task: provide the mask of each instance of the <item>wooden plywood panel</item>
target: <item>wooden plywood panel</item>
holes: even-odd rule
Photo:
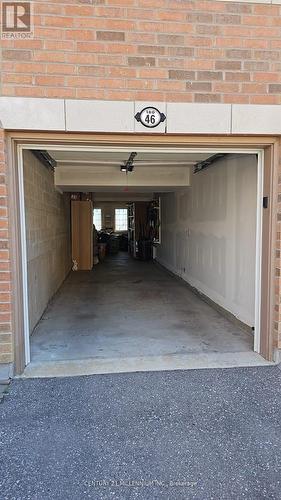
[[[91,201],[79,201],[73,200],[71,203],[72,233],[72,260],[77,262],[78,270],[91,270],[93,266],[93,209]]]

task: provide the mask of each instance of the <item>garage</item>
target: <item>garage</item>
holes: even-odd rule
[[[257,153],[253,150],[175,148],[127,145],[119,147],[109,145],[96,147],[62,145],[40,148],[35,145],[22,151],[22,189],[24,215],[21,232],[25,237],[24,257],[26,277],[26,349],[29,353],[25,376],[45,376],[147,370],[261,365],[264,361],[259,354],[261,238],[260,166]]]

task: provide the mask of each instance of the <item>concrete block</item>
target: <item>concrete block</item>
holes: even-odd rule
[[[0,97],[0,121],[4,129],[40,130],[44,131],[49,130],[60,131],[65,130],[64,103],[63,99],[26,98],[18,97]]]
[[[66,130],[69,131],[102,132],[134,132],[134,102],[118,101],[79,100],[66,100]]]
[[[277,105],[242,105],[234,104],[232,112],[232,134],[281,134],[281,106]]]
[[[231,130],[231,105],[225,104],[177,103],[167,103],[167,133],[205,134],[209,133],[216,134],[229,134]]]

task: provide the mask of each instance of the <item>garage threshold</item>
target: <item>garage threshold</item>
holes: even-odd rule
[[[252,352],[217,353],[178,355],[154,356],[144,356],[140,357],[103,359],[93,358],[89,358],[77,360],[66,360],[31,362],[26,368],[23,374],[18,378],[45,378],[103,374],[138,372],[161,371],[188,370],[196,369],[227,368],[250,367],[275,365],[275,363],[267,361],[260,355],[252,351]]]

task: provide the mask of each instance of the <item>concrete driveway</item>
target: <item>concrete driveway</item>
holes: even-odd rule
[[[1,457],[0,494],[1,500],[100,499],[201,499],[281,499],[281,371],[276,367],[259,367],[106,375],[57,379],[15,380],[0,407]]]

